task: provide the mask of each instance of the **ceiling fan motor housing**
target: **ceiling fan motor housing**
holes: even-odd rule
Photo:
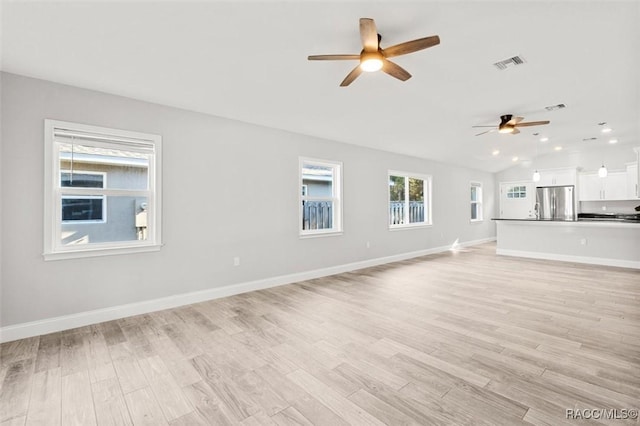
[[[505,125],[506,124],[512,119],[513,115],[511,114],[505,114],[500,117],[501,119],[501,126]]]
[[[511,120],[513,116],[510,114],[506,114],[499,117],[501,118],[501,122],[498,128],[499,133],[513,133],[515,129],[515,128],[514,124],[510,123]]]

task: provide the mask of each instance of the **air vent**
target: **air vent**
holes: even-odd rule
[[[552,111],[561,109],[566,108],[566,105],[564,103],[560,103],[560,104],[549,106],[548,106],[544,108],[548,111]]]
[[[585,142],[590,141],[597,140],[597,137],[592,137],[590,138],[584,138],[581,140]]]
[[[526,62],[522,56],[515,56],[510,58],[497,62],[493,64],[496,68],[500,70],[504,70],[511,66],[515,66],[524,64]]]

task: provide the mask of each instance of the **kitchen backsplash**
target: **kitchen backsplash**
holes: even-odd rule
[[[640,199],[635,200],[613,201],[583,201],[578,204],[580,204],[579,209],[580,213],[638,213],[633,209],[640,204]]]

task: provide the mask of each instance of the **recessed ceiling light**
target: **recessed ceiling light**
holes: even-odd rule
[[[605,127],[601,129],[601,132],[604,133],[608,133],[612,131],[612,128],[608,127]]]
[[[562,150],[562,146],[555,146],[554,149],[555,151],[559,151]]]
[[[615,144],[619,141],[616,139],[610,139],[609,142],[609,144]]]
[[[498,150],[494,150],[492,153],[493,156],[495,156],[499,155],[500,151]]]
[[[519,158],[516,156],[512,158],[513,163],[514,162],[517,162]]]
[[[546,142],[550,139],[547,137],[542,137],[541,139],[540,137],[540,142]]]

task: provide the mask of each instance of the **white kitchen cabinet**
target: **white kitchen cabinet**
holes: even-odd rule
[[[640,198],[640,188],[638,188],[638,177],[639,179],[638,163],[630,165],[627,165],[627,199],[633,199]]]
[[[603,200],[623,200],[627,199],[627,176],[626,172],[614,172],[609,174],[606,178],[602,178],[603,182]]]
[[[577,172],[575,168],[568,168],[566,169],[553,169],[539,170],[540,176],[540,180],[534,184],[538,187],[541,186],[553,186],[576,185],[576,180]]]
[[[596,173],[587,173],[579,175],[579,201],[623,200],[628,199],[627,186],[627,172],[609,172],[607,177],[602,178]]]
[[[580,174],[579,177],[579,192],[578,190],[579,201],[594,201],[602,199],[602,184],[601,179],[597,173],[590,173],[588,174]]]

